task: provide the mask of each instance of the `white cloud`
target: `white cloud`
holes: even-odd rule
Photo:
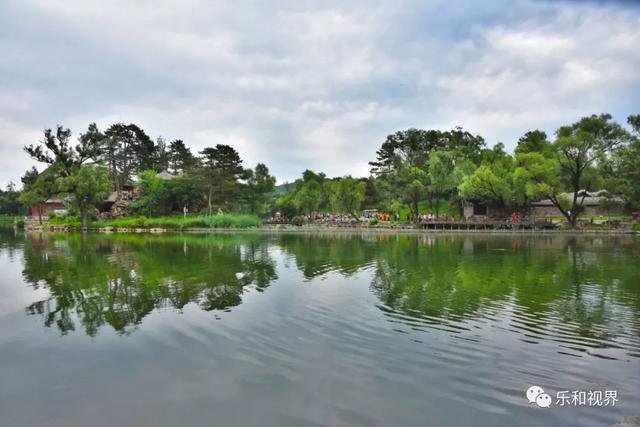
[[[617,10],[599,9],[581,9],[577,12],[568,5],[557,10],[557,15],[547,21],[526,21],[516,25],[484,28],[479,32],[480,42],[478,57],[455,72],[437,79],[436,83],[446,94],[444,103],[440,107],[443,116],[450,118],[449,123],[460,123],[481,133],[507,139],[507,146],[513,147],[514,139],[530,128],[554,129],[560,124],[574,121],[581,116],[618,108],[617,101],[628,100],[631,93],[640,91],[640,80],[635,70],[640,69],[640,50],[631,47],[640,44],[640,20],[637,14]],[[460,49],[468,50],[467,44]],[[618,117],[622,122],[626,117]]]
[[[238,149],[247,166],[263,161],[280,180],[292,180],[308,167],[335,175],[364,175],[385,135],[409,126],[447,128],[457,124],[486,136],[490,142],[501,140],[511,146],[517,137],[533,126],[551,130],[584,114],[605,111],[626,114],[640,91],[640,50],[640,15],[635,7],[604,7],[592,4],[499,1],[483,7],[472,1],[453,8],[443,1],[423,2],[407,0],[397,4],[365,1],[313,3],[283,0],[274,2],[146,1],[118,1],[108,2],[29,0],[0,4],[0,48],[5,54],[0,60],[0,97],[1,151],[14,158],[4,163],[0,180],[17,179],[29,163],[20,147],[38,139],[42,128],[62,123],[79,133],[93,120],[103,127],[115,121],[138,122],[150,135],[184,139],[196,152],[209,145],[228,143]]]

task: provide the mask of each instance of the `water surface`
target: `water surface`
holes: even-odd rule
[[[3,229],[0,240],[0,426],[376,426],[612,425],[626,415],[640,415],[640,240],[627,237],[536,237],[471,235],[403,236],[364,234],[306,235],[134,235],[26,234]],[[617,390],[619,400],[615,407],[536,407],[525,400],[524,391],[535,383],[553,396],[560,390]]]

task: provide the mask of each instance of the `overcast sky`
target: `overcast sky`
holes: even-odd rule
[[[220,143],[233,145],[249,167],[264,161],[280,182],[297,178],[306,167],[332,175],[364,176],[386,134],[411,127],[447,129],[457,125],[484,136],[490,145],[500,141],[510,149],[524,132],[537,127],[551,133],[561,124],[572,122],[587,114],[609,112],[622,124],[631,113],[640,113],[640,7],[638,2],[464,1],[293,1],[117,0],[0,0],[0,185],[15,181],[34,163],[20,148],[41,138],[42,129],[60,124],[71,128],[75,136],[95,120],[102,130],[113,122],[133,122],[143,127],[152,138],[182,139],[195,151]]]

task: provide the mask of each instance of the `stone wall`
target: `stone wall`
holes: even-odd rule
[[[609,215],[623,215],[628,214],[623,207],[613,207],[609,209],[605,209],[599,206],[586,206],[580,216],[603,216],[605,217]],[[532,206],[529,211],[529,215],[532,219],[539,218],[558,217],[563,215],[555,206]]]

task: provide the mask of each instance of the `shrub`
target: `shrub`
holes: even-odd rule
[[[299,226],[303,225],[304,221],[304,217],[297,215],[299,216],[294,216],[291,221],[291,224],[298,226]]]
[[[132,218],[120,218],[97,223],[98,226],[109,226],[119,228],[162,228],[173,229],[196,228],[256,228],[261,226],[262,224],[259,218],[253,215],[242,215],[224,214],[213,216],[173,216],[150,218],[144,216]]]

